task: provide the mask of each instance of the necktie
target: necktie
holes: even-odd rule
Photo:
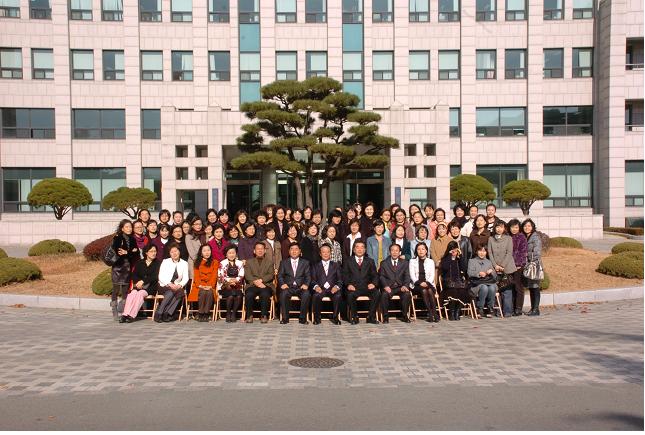
[[[323,262],[323,264],[325,275],[329,274],[328,273],[328,271],[329,263],[327,262]]]
[[[297,260],[292,260],[292,266],[294,278],[296,276],[297,266]]]
[[[397,262],[398,264],[397,260],[394,260],[394,267],[396,270],[397,266]]]
[[[358,258],[358,261],[357,262],[359,267],[363,266],[362,265],[362,260],[363,262],[362,258]]]

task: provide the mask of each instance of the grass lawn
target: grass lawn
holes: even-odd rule
[[[107,268],[102,262],[89,262],[80,254],[67,254],[56,256],[31,257],[25,258],[40,267],[45,279],[0,287],[0,293],[79,297],[106,298],[106,296],[95,296],[91,290],[91,284],[96,275]],[[595,272],[597,266],[608,254],[582,249],[558,248],[552,248],[543,259],[544,265],[551,278],[551,286],[546,292],[555,292],[636,286],[644,284],[642,280],[621,278],[605,275]]]

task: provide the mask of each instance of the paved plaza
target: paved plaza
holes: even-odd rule
[[[420,320],[409,325],[394,320],[388,325],[334,325],[325,320],[321,326],[271,323],[267,325],[183,322],[159,325],[145,319],[131,324],[116,324],[107,313],[45,309],[0,307],[0,429],[212,428],[213,420],[230,429],[335,429],[356,409],[365,417],[350,419],[353,428],[435,429],[643,428],[643,299],[595,304],[583,304],[546,309],[539,318],[469,319],[432,325]],[[292,358],[328,356],[344,361],[343,366],[326,369],[304,369],[287,364]],[[316,428],[280,414],[281,404],[288,403],[294,413],[323,421]],[[230,412],[252,405],[262,420],[230,418]],[[163,418],[150,412],[157,404],[175,410],[167,426],[156,426]],[[379,400],[389,412],[390,420],[368,404]],[[110,415],[138,415],[131,424]],[[338,420],[322,411],[339,407]],[[438,418],[451,411],[461,418]],[[464,415],[464,406],[472,402],[473,409]],[[192,422],[180,423],[182,419],[194,415]]]

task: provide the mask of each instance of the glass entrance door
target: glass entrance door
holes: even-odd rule
[[[181,190],[177,192],[177,210],[183,211],[185,215],[191,212],[193,212],[204,218],[206,214],[206,210],[208,209],[208,190]]]
[[[232,217],[238,210],[245,210],[251,213],[260,209],[263,204],[261,202],[262,193],[261,186],[261,179],[260,172],[245,172],[227,171],[226,176],[227,183],[226,190],[226,207]]]

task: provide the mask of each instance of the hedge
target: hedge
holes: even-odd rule
[[[542,246],[542,251],[546,253],[550,249],[551,245],[551,240],[549,236],[547,234],[540,231],[536,231],[537,234],[540,238]]]
[[[577,240],[569,237],[555,237],[550,239],[551,247],[568,248],[583,249],[583,245]]]
[[[36,265],[26,260],[14,258],[0,258],[0,286],[6,285],[10,283],[17,282],[17,283],[29,280],[42,279],[42,272]]]
[[[543,290],[547,290],[550,286],[550,278],[546,271],[545,273],[544,271],[544,278],[540,283],[540,289]]]
[[[617,254],[623,252],[628,252],[632,251],[639,252],[643,252],[644,247],[643,243],[633,242],[623,242],[616,245],[612,248],[612,254]]]
[[[85,258],[89,261],[102,261],[102,252],[105,247],[109,244],[111,244],[114,236],[115,235],[111,234],[95,240],[87,244],[83,249],[83,254]]]
[[[635,228],[615,227],[606,227],[603,231],[621,233],[625,234],[636,235],[640,236],[644,235],[644,229],[642,228]]]
[[[71,243],[57,239],[50,239],[48,240],[44,240],[37,243],[31,247],[28,253],[28,256],[56,255],[60,254],[69,253],[76,253],[76,248]]]
[[[629,278],[643,279],[643,263],[644,254],[641,252],[630,251],[612,255],[602,260],[596,271],[608,275]]]
[[[112,290],[111,268],[108,268],[96,276],[92,283],[92,290],[94,294],[99,295],[110,295]]]
[[[4,251],[1,247],[0,250],[0,259],[3,258],[7,258],[8,256],[6,252],[7,251]]]

